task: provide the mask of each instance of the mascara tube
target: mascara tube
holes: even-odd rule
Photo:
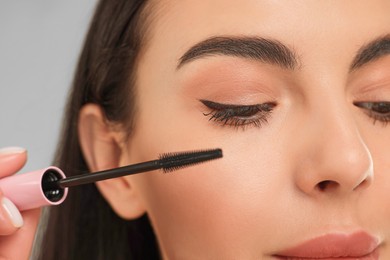
[[[51,205],[57,205],[62,203],[67,196],[68,188],[53,187],[47,184],[65,178],[65,174],[58,168],[53,166],[25,174],[18,174],[0,179],[0,188],[6,197],[12,201],[20,211]]]
[[[97,172],[93,174],[82,174],[66,178],[65,174],[58,168],[53,166],[40,170],[24,174],[18,174],[0,179],[0,188],[6,197],[12,201],[20,211],[52,205],[59,205],[66,199],[68,192],[68,187],[72,187],[118,177],[161,169],[165,172],[169,172],[211,160],[217,159],[222,157],[222,149],[214,149],[212,150],[207,150],[187,152],[164,154],[159,159],[111,169]]]

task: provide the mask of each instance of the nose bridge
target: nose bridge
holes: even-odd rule
[[[372,178],[373,168],[371,155],[363,140],[356,123],[353,117],[352,112],[346,101],[342,99],[337,100],[334,94],[329,98],[323,97],[321,103],[311,104],[311,110],[310,117],[307,121],[309,134],[307,133],[308,139],[306,144],[309,148],[305,150],[307,154],[302,154],[304,164],[298,174],[303,174],[302,178],[298,178],[298,184],[303,191],[308,192],[312,192],[315,190],[341,191],[350,192],[370,182]]]

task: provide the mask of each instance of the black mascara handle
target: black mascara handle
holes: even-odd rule
[[[76,186],[119,177],[161,169],[165,172],[169,172],[193,165],[222,157],[222,149],[215,149],[213,150],[207,150],[192,152],[186,152],[166,154],[162,155],[159,160],[154,160],[140,163],[102,171],[91,174],[84,174],[63,179],[50,183],[45,183],[45,187],[48,189],[62,188]]]
[[[90,174],[85,174],[74,176],[69,177],[61,180],[57,182],[57,185],[62,188],[75,186],[87,184],[108,179],[121,177],[123,176],[150,171],[151,171],[163,168],[159,160],[154,160],[131,165],[129,166],[125,166],[98,172]]]

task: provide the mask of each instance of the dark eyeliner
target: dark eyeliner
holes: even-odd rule
[[[386,126],[390,121],[390,102],[387,102],[383,101],[381,102],[354,102],[354,105],[365,110],[366,114],[371,118],[373,119],[373,122],[374,126],[377,121],[378,121],[382,123]]]
[[[224,104],[206,100],[200,100],[210,111],[206,113],[203,113],[203,115],[209,117],[209,121],[213,121],[222,125],[222,126],[243,127],[252,126],[261,127],[263,124],[268,122],[268,119],[273,109],[277,104],[274,102],[268,102],[260,104],[249,105]]]

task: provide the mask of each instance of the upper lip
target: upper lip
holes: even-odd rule
[[[299,245],[282,251],[273,255],[283,257],[318,258],[329,258],[352,257],[357,257],[355,258],[366,256],[374,252],[379,245],[379,240],[366,232],[360,231],[352,234],[338,233],[327,234],[307,241]]]

